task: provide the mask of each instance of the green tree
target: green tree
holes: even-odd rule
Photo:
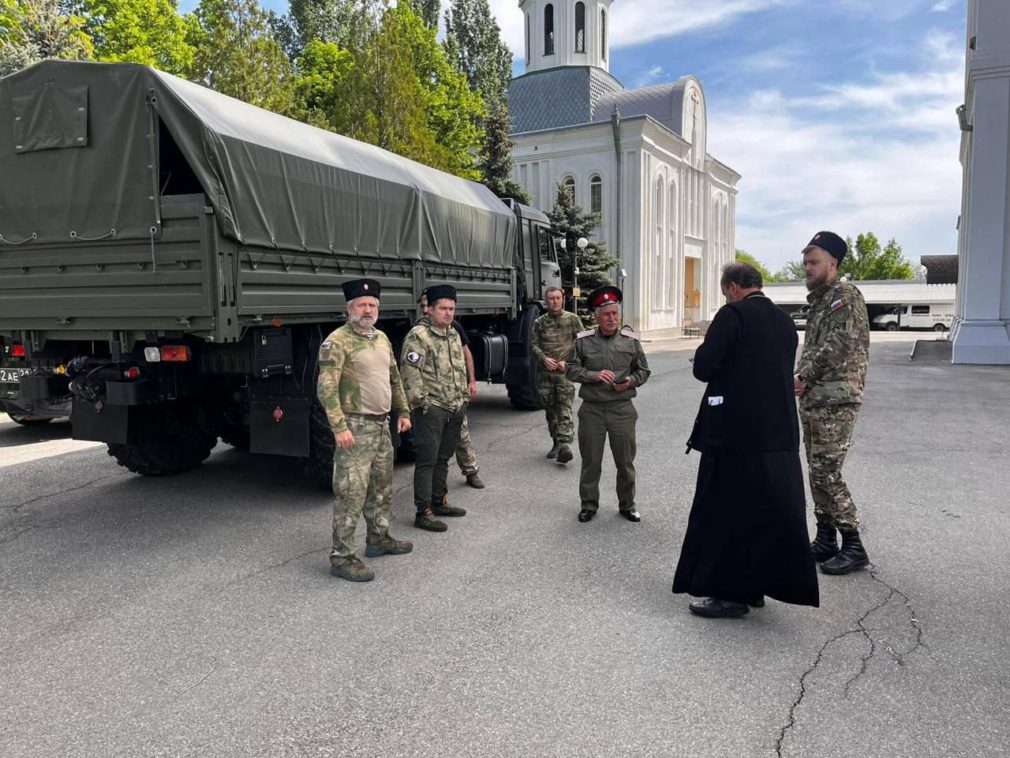
[[[801,260],[794,260],[785,264],[775,276],[777,281],[788,282],[796,282],[805,281],[805,271]]]
[[[574,268],[577,260],[579,270],[577,284],[584,294],[600,286],[612,283],[611,270],[619,265],[618,259],[611,255],[603,242],[592,240],[591,234],[600,221],[595,214],[586,214],[581,207],[573,203],[570,193],[558,182],[554,207],[548,215],[554,227],[565,235],[566,247],[558,252],[563,281],[575,283]],[[581,317],[588,323],[592,320],[582,295],[579,300]],[[590,243],[583,251],[579,251],[576,242],[581,237],[585,237]]]
[[[290,0],[290,15],[293,26],[301,42],[305,44],[314,39],[326,42],[334,42],[345,48],[355,48],[377,28],[384,6],[381,0]]]
[[[174,0],[79,0],[80,14],[85,20],[84,29],[93,41],[95,58],[100,61],[141,63],[178,75],[185,75],[192,67],[195,49],[187,40],[187,25],[195,20],[192,16],[185,18],[179,14]]]
[[[439,21],[441,4],[440,0],[414,0],[416,11],[424,21],[427,26],[432,29],[437,31],[439,25]]]
[[[471,88],[480,93],[489,109],[492,103],[505,102],[512,73],[512,54],[502,40],[500,29],[489,7],[487,0],[453,0],[446,14],[446,47],[450,58],[458,69],[464,73]]]
[[[190,25],[187,40],[195,50],[189,78],[223,93],[263,108],[288,116],[301,116],[301,108],[296,104],[295,93],[296,77],[291,63],[273,36],[268,15],[255,0],[202,0],[194,12],[196,23]]]
[[[870,280],[911,279],[915,277],[912,264],[903,257],[902,249],[893,238],[884,248],[873,232],[858,235],[854,245],[851,237],[847,239],[849,253],[838,267],[839,275],[846,275],[853,280]]]
[[[73,12],[68,4],[59,0],[0,0],[0,75],[5,75],[24,68],[45,59],[78,60],[89,60],[92,56],[92,42],[84,29],[85,21]]]
[[[484,139],[481,151],[479,166],[482,181],[501,198],[513,198],[524,204],[529,204],[531,200],[529,193],[513,179],[514,163],[512,156],[513,143],[509,139],[509,121],[508,110],[504,103],[499,102],[492,104],[489,114],[484,121]]]
[[[345,106],[353,88],[354,60],[353,54],[334,43],[313,39],[306,44],[298,61],[300,73],[296,88],[298,100],[306,106],[306,120],[315,126],[343,133],[353,132],[354,124],[346,118],[350,110]]]
[[[777,274],[771,273],[764,264],[755,257],[745,251],[736,249],[736,260],[748,263],[756,268],[761,275],[764,282],[766,283],[782,281]]]

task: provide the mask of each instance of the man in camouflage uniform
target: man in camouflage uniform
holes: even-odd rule
[[[335,497],[333,512],[333,547],[330,554],[331,574],[353,581],[371,581],[375,573],[356,556],[355,533],[359,519],[364,512],[367,528],[366,555],[403,554],[413,550],[410,542],[393,539],[389,534],[389,514],[392,496],[393,454],[389,425],[390,410],[398,414],[398,431],[404,433],[411,428],[409,410],[390,342],[384,333],[373,327],[378,317],[380,286],[373,278],[344,283],[348,322],[330,334],[320,347],[317,394],[335,436],[335,446],[332,486]]]
[[[479,466],[469,431],[468,422],[468,414],[465,413],[461,427],[459,441],[455,454],[456,461],[469,486],[478,489],[483,489],[485,485],[479,475]],[[469,399],[474,400],[477,395],[477,387],[473,357],[469,345],[469,340],[462,325],[458,320],[454,319],[452,325],[461,339],[465,363],[467,370]],[[418,300],[422,307],[422,317],[414,324],[430,323],[430,309],[425,291]]]
[[[617,495],[621,515],[633,523],[642,520],[635,506],[636,411],[632,402],[638,387],[647,381],[650,371],[637,333],[629,327],[620,328],[620,305],[623,295],[618,287],[604,286],[591,292],[586,301],[593,310],[599,327],[580,332],[568,357],[566,371],[569,379],[582,384],[579,394],[582,401],[579,411],[578,441],[582,463],[580,478],[581,510],[577,519],[584,523],[592,519],[599,508],[599,482],[605,445],[608,436],[617,471]]]
[[[570,446],[574,439],[574,428],[571,411],[575,390],[573,383],[566,378],[567,358],[582,327],[581,318],[563,309],[564,294],[560,288],[551,287],[545,293],[548,311],[534,321],[532,349],[540,367],[537,390],[540,404],[544,408],[553,445],[547,456],[565,465],[574,458]]]
[[[465,516],[465,509],[449,506],[446,501],[448,462],[457,448],[468,396],[468,382],[461,340],[452,326],[457,292],[450,285],[428,287],[427,294],[430,311],[430,321],[416,324],[404,340],[401,357],[403,385],[412,414],[416,449],[414,479],[415,527],[432,531],[446,531],[446,524],[433,516]]]
[[[800,417],[804,435],[811,487],[817,522],[817,535],[810,548],[825,574],[846,574],[868,565],[869,561],[859,535],[856,507],[842,476],[842,469],[862,402],[869,355],[869,324],[864,298],[854,285],[837,279],[837,269],[847,252],[846,242],[832,232],[819,232],[803,251],[809,307],[803,350],[797,369],[795,391],[800,400]],[[838,548],[836,529],[842,534],[842,548]]]

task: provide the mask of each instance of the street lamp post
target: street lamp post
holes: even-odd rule
[[[586,237],[580,237],[577,241],[578,252],[574,254],[573,283],[573,291],[574,311],[577,315],[578,311],[577,303],[580,293],[578,284],[579,266],[579,257],[588,246],[589,242]]]

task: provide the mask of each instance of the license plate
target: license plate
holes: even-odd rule
[[[0,367],[0,383],[6,383],[15,384],[19,383],[20,377],[29,373],[29,368],[24,368]]]

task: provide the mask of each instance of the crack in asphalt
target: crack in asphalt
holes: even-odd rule
[[[800,677],[800,690],[789,710],[787,723],[781,728],[775,743],[776,757],[782,758],[786,736],[795,728],[797,711],[808,692],[807,679],[818,669],[827,651],[833,644],[851,636],[861,636],[869,645],[869,651],[860,657],[859,671],[845,682],[843,689],[845,698],[848,699],[852,685],[865,675],[870,662],[878,652],[878,642],[871,632],[881,631],[878,627],[867,626],[867,621],[871,615],[887,606],[894,597],[900,597],[903,601],[905,611],[908,615],[908,624],[914,631],[914,641],[907,650],[897,651],[883,640],[879,643],[884,647],[899,666],[905,666],[907,657],[920,649],[929,649],[923,638],[923,631],[910,598],[903,592],[881,578],[876,567],[871,566],[868,572],[872,580],[889,590],[882,600],[864,612],[856,621],[856,626],[830,638],[821,646],[812,664]]]
[[[112,478],[126,476],[129,474],[123,473],[117,473],[115,474],[105,475],[76,486],[50,493],[44,494],[23,502],[11,505],[0,506],[0,510],[8,510],[15,514],[21,509],[36,502],[46,499],[73,492],[86,488],[96,483]]]

